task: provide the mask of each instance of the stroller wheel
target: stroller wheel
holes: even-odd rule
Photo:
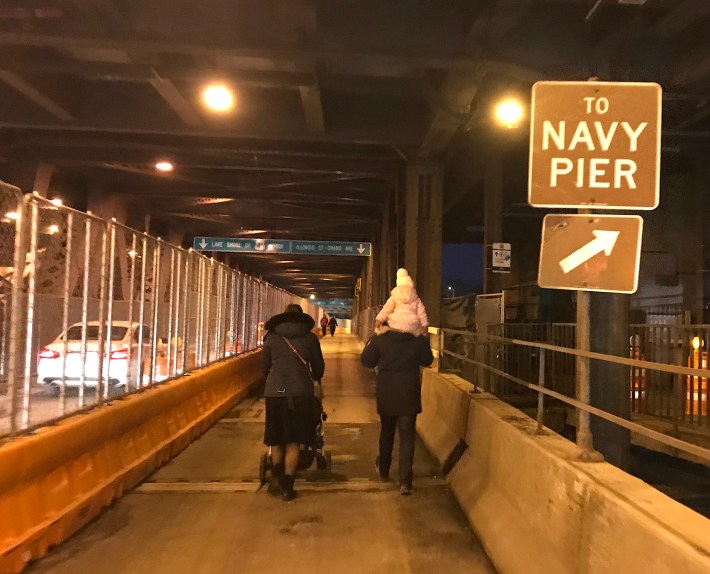
[[[259,472],[259,476],[260,484],[263,485],[267,482],[268,460],[268,454],[264,453],[260,459]]]

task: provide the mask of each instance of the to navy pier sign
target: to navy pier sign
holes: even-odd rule
[[[536,207],[653,210],[659,203],[661,115],[661,87],[654,83],[600,82],[543,82],[535,83],[532,93],[528,203]]]

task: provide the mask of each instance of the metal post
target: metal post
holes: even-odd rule
[[[26,428],[30,423],[32,366],[34,362],[33,349],[33,334],[36,287],[37,257],[38,213],[38,206],[33,195],[30,200],[30,241],[29,250],[31,263],[28,278],[26,329],[23,384],[23,390],[21,420],[21,427]]]
[[[590,351],[590,321],[589,317],[590,295],[588,291],[577,291],[577,309],[576,346],[578,350]],[[594,450],[593,441],[590,425],[590,413],[578,408],[577,445],[582,449],[581,460],[588,462],[603,460],[600,454]],[[589,361],[587,357],[576,356],[577,382],[577,400],[588,406],[590,400],[590,384]]]
[[[8,384],[10,400],[10,424],[12,433],[18,431],[16,417],[19,386],[19,360],[22,353],[23,342],[21,335],[27,327],[20,318],[24,297],[24,272],[27,265],[27,252],[28,248],[27,223],[30,196],[25,196],[19,208],[20,215],[16,222],[15,245],[13,268],[10,333],[10,344],[8,362]]]
[[[158,320],[159,308],[162,297],[160,275],[162,248],[162,240],[158,237],[153,253],[153,293],[151,350],[150,378],[149,383],[150,387],[156,383],[156,370],[157,362],[158,342],[159,338],[158,333]]]
[[[108,240],[107,225],[102,225],[99,230],[102,234],[100,268],[99,277],[99,298],[98,331],[97,384],[96,391],[96,402],[100,402],[104,394],[103,390],[106,385],[106,395],[107,393],[108,380],[105,384],[103,378],[106,347],[104,338],[105,334],[106,290],[107,272],[106,266],[107,262]],[[110,341],[109,343],[109,354],[110,352]]]
[[[71,276],[73,249],[73,212],[67,213],[67,232],[63,292],[63,307],[62,330],[63,334],[62,339],[63,346],[62,361],[62,376],[59,401],[59,413],[62,417],[66,412],[66,372],[68,353],[69,305],[71,296]]]
[[[204,256],[198,256],[197,291],[197,302],[195,332],[196,342],[196,366],[203,366],[203,340],[202,336],[203,328],[202,324],[204,312],[204,293],[205,261]]]
[[[544,418],[544,393],[541,391],[538,392],[537,419],[537,427],[536,434],[543,434]],[[545,349],[538,349],[539,353],[539,363],[538,386],[545,388],[545,367],[546,360]]]
[[[204,341],[206,341],[205,361],[208,365],[211,361],[210,357],[212,349],[212,340],[210,336],[211,318],[211,305],[213,293],[214,269],[215,262],[214,258],[209,258],[209,265],[205,267],[206,277],[205,303],[204,310],[203,331]]]
[[[237,300],[237,275],[234,271],[230,271],[231,292],[230,307],[230,315],[229,319],[230,323],[229,330],[229,341],[230,355],[232,356],[236,354],[235,343],[236,314],[238,309]]]
[[[177,373],[177,364],[179,333],[179,323],[181,316],[180,312],[181,300],[181,280],[182,260],[180,250],[172,250],[173,263],[171,269],[171,284],[174,284],[174,291],[171,287],[171,293],[170,314],[171,314],[169,339],[171,343],[168,354],[168,375],[172,377]],[[174,342],[171,341],[174,337]],[[172,350],[172,355],[169,351]]]
[[[132,232],[131,250],[129,254],[131,262],[129,277],[129,284],[130,292],[122,294],[128,299],[129,342],[127,353],[128,374],[126,384],[127,386],[126,391],[130,391],[132,386],[137,388],[140,375],[140,368],[137,361],[135,373],[136,378],[133,382],[133,347],[134,343],[133,328],[134,301],[135,295],[135,278],[137,251],[137,238],[136,234]],[[125,257],[126,253],[121,253],[120,257]]]
[[[108,296],[107,325],[108,357],[106,361],[106,378],[107,384],[104,390],[104,399],[108,398],[108,392],[111,379],[110,377],[111,355],[113,351],[112,336],[115,287],[114,288],[115,276],[116,250],[116,221],[113,217],[109,225],[110,231],[109,267],[108,290]],[[126,365],[131,365],[128,361]]]
[[[192,285],[191,278],[191,263],[193,256],[191,249],[185,257],[185,273],[182,321],[181,331],[182,337],[182,361],[180,367],[180,372],[183,373],[188,370],[189,362],[189,325],[190,303],[193,299],[190,290]]]
[[[85,220],[84,255],[84,269],[82,299],[82,316],[81,320],[82,326],[81,331],[80,354],[81,365],[80,370],[79,403],[81,409],[85,404],[85,392],[87,345],[88,300],[89,296],[90,261],[91,253],[91,219],[90,217]]]
[[[144,330],[145,308],[146,274],[147,244],[147,235],[144,233],[141,238],[142,243],[141,266],[139,313],[138,321],[139,325],[138,332],[137,366],[138,378],[138,388],[142,390],[144,382],[144,351],[143,347],[144,343]]]
[[[215,356],[215,361],[221,358],[223,350],[220,349],[220,337],[222,318],[222,279],[223,281],[222,266],[217,263],[216,271],[217,277],[215,309],[215,327],[213,335],[214,336]]]

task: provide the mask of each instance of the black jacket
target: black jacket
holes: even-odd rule
[[[261,355],[263,372],[266,377],[264,397],[311,396],[315,393],[311,379],[320,380],[324,372],[324,362],[318,338],[312,331],[315,322],[308,314],[288,312],[273,316],[265,325],[266,334]],[[310,367],[310,377],[306,367],[289,347],[283,338],[287,338]]]
[[[378,367],[376,390],[378,414],[392,416],[414,415],[421,412],[421,389],[420,366],[431,366],[433,357],[428,341],[425,337],[416,337],[412,334],[390,330],[370,339],[363,351],[361,357],[362,364],[369,368]]]

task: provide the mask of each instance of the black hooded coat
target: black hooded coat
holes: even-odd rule
[[[363,350],[361,356],[361,361],[364,366],[370,368],[378,367],[376,386],[377,410],[378,414],[388,416],[402,416],[415,415],[421,412],[421,384],[420,367],[432,365],[433,357],[428,340],[424,337],[418,337],[411,334],[390,329],[382,334],[372,337]]]
[[[261,356],[263,373],[266,377],[264,397],[287,397],[314,396],[314,390],[312,379],[319,380],[324,376],[324,362],[318,338],[312,331],[315,324],[313,318],[306,314],[295,312],[284,312],[269,319],[265,325],[266,334]],[[285,342],[285,337],[310,366],[310,376],[307,368]]]

